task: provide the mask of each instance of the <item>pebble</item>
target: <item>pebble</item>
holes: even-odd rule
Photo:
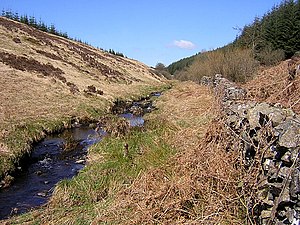
[[[36,171],[36,173],[38,176],[42,175],[43,172],[39,170],[40,171]]]
[[[74,163],[79,164],[84,164],[85,162],[85,160],[81,159],[82,160],[78,160]]]

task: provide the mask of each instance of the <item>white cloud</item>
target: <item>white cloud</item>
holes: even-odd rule
[[[191,49],[189,50],[196,48],[196,45],[190,41],[184,40],[174,40],[172,44],[172,45],[178,47],[178,48],[187,49]]]

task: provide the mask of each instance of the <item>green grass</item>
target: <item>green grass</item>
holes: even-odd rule
[[[73,117],[79,118],[80,120],[91,121],[99,119],[103,115],[107,114],[106,110],[109,108],[109,104],[113,104],[106,101],[102,104],[103,108],[101,108],[94,106],[90,103],[81,103],[77,106],[76,111],[76,116],[74,115],[65,116],[60,118],[44,119],[28,119],[25,121],[23,121],[16,125],[14,125],[7,137],[3,138],[2,142],[10,149],[10,155],[0,155],[0,178],[13,171],[21,158],[30,151],[32,143],[42,139],[46,133],[50,133],[60,131],[60,130],[70,126]],[[171,86],[165,84],[160,86],[151,86],[141,87],[141,90],[136,92],[135,96],[125,96],[125,98],[130,99],[137,99],[141,96],[146,96],[152,92],[157,91],[162,91],[167,89]]]
[[[56,192],[59,196],[58,192],[69,193],[68,205],[89,204],[94,203],[117,191],[125,185],[130,185],[140,172],[145,170],[150,167],[157,167],[162,165],[174,151],[161,137],[165,128],[161,127],[155,127],[153,130],[153,124],[151,124],[147,131],[142,131],[138,129],[133,131],[125,137],[119,138],[106,138],[101,142],[95,145],[89,149],[89,154],[91,158],[101,156],[102,160],[93,162],[80,172],[79,176],[71,180],[66,180],[59,183]],[[124,146],[126,142],[129,147],[129,153],[128,157],[124,157]]]
[[[30,218],[34,221],[42,217],[42,221],[51,221],[56,224],[88,224],[103,210],[110,204],[113,204],[115,194],[119,191],[130,186],[140,173],[147,171],[150,168],[163,166],[169,157],[175,154],[175,150],[165,142],[165,134],[171,131],[172,128],[159,122],[149,121],[145,128],[133,129],[130,133],[125,136],[120,138],[112,137],[108,137],[99,143],[93,146],[89,150],[89,157],[91,161],[74,179],[68,180],[64,180],[58,183],[54,194],[46,211],[41,212],[41,215],[35,219],[27,214],[18,217],[13,222],[21,222],[26,218]],[[124,157],[124,146],[126,142],[129,147],[129,153],[127,157]],[[68,218],[63,217],[67,214]]]
[[[11,151],[9,155],[3,156],[0,157],[0,177],[6,173],[10,171],[14,170],[14,166],[18,164],[18,162],[25,154],[29,153],[31,148],[31,144],[40,140],[45,137],[46,133],[56,132],[62,130],[66,126],[68,126],[71,122],[71,118],[59,118],[61,119],[49,120],[33,120],[23,121],[21,124],[15,125],[7,136],[3,138],[3,142]]]

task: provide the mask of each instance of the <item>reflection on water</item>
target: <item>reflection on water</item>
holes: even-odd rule
[[[144,121],[143,117],[139,116],[136,116],[131,113],[127,113],[123,114],[120,114],[120,117],[122,117],[126,119],[128,119],[129,122],[131,127],[139,127],[143,126],[145,121]]]

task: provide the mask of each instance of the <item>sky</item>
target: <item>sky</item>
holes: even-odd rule
[[[167,66],[173,62],[200,52],[214,49],[225,45],[233,41],[240,32],[235,28],[242,28],[253,21],[255,17],[261,17],[275,5],[279,4],[281,0],[198,0],[82,0],[0,0],[0,9],[9,10],[24,15],[33,16],[39,21],[40,19],[48,25],[54,24],[58,31],[66,32],[71,37],[80,39],[92,45],[106,50],[111,49],[122,53],[128,57],[142,62],[150,66],[154,66],[158,63],[162,63]]]

